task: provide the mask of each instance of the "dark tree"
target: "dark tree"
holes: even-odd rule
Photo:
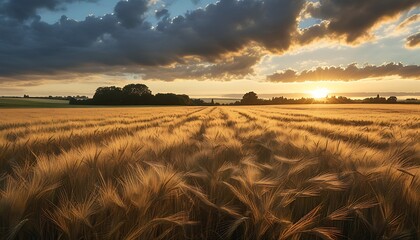
[[[248,105],[254,105],[259,103],[261,101],[258,98],[257,94],[254,92],[250,92],[246,93],[243,97],[241,101],[241,104]]]
[[[148,87],[146,85],[142,84],[130,84],[128,85],[127,85],[122,89],[123,93],[123,104],[130,105],[148,105],[153,103],[153,97],[152,93]]]
[[[387,102],[392,103],[396,103],[397,101],[397,97],[395,96],[390,96],[387,100]]]
[[[118,105],[122,104],[123,96],[123,92],[121,88],[119,87],[112,86],[110,87],[99,87],[96,91],[93,100],[96,104],[109,105]]]
[[[199,99],[191,99],[191,105],[198,106],[203,106],[210,105],[204,101],[205,100]]]
[[[157,105],[190,105],[193,103],[192,102],[189,97],[190,96],[184,95],[178,95],[170,93],[163,94],[159,93],[155,95],[154,102]]]
[[[367,98],[363,99],[363,101],[361,102],[366,103],[387,103],[387,102],[386,98],[382,97],[380,97],[379,93],[375,98],[371,97],[373,98]]]
[[[75,97],[70,97],[68,98],[69,100],[69,104],[72,105],[77,105],[78,103],[77,99],[73,98]]]
[[[138,96],[151,95],[152,93],[150,89],[147,86],[143,84],[130,84],[125,86],[124,86],[122,90],[123,91],[125,95]]]

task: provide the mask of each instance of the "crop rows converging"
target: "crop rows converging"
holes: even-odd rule
[[[4,110],[0,117],[0,239],[254,239],[415,239],[420,237],[420,110],[414,106],[393,107],[349,105],[345,107],[284,106],[226,107],[186,107]]]

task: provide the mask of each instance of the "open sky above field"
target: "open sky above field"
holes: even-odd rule
[[[123,86],[129,83],[143,82],[154,92],[184,93],[194,96],[220,96],[255,91],[260,94],[293,93],[309,93],[317,89],[324,89],[315,93],[343,93],[420,92],[420,0],[239,0],[126,0],[0,0],[0,95],[92,95],[97,87],[109,85]]]

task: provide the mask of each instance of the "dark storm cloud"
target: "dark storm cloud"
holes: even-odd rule
[[[158,80],[171,81],[179,79],[189,79],[200,80],[213,79],[222,81],[226,80],[230,80],[233,78],[244,77],[253,73],[253,66],[259,61],[260,57],[258,56],[248,56],[235,56],[213,64],[204,64],[199,61],[197,62],[193,61],[186,64],[177,64],[176,66],[166,67],[159,67],[145,68],[140,71],[142,75],[142,79],[149,80]]]
[[[417,33],[417,34],[409,36],[406,41],[406,46],[410,48],[415,48],[420,47],[420,33]]]
[[[2,31],[10,33],[0,35],[0,75],[8,76],[36,73],[51,73],[73,69],[78,66],[83,67],[96,65],[121,66],[126,65],[147,66],[168,65],[174,63],[182,64],[186,57],[195,56],[203,62],[215,62],[234,52],[240,51],[251,43],[256,43],[271,51],[279,52],[286,51],[292,43],[291,36],[297,25],[297,19],[304,3],[304,0],[268,0],[264,1],[254,0],[237,1],[233,0],[222,0],[215,4],[210,4],[204,9],[199,9],[173,19],[164,18],[158,23],[156,28],[152,28],[149,22],[142,21],[142,17],[147,7],[145,1],[132,0],[121,2],[115,7],[115,14],[102,17],[88,17],[83,21],[76,21],[63,17],[56,24],[48,24],[37,19],[29,25],[19,24],[16,20],[0,18]],[[137,7],[137,11],[131,10]]]
[[[29,84],[39,85],[39,82],[50,82],[52,81],[71,82],[75,79],[83,80],[96,81],[104,80],[111,76],[114,79],[124,79],[128,76],[140,76],[145,80],[152,80],[173,81],[179,79],[204,80],[213,79],[211,80],[226,81],[241,77],[245,77],[253,73],[253,68],[262,56],[250,54],[248,55],[240,55],[228,57],[213,63],[205,63],[198,59],[194,59],[188,60],[182,63],[173,64],[169,66],[135,66],[131,65],[123,66],[101,66],[97,65],[82,67],[78,67],[75,69],[69,68],[65,71],[44,73],[36,73],[29,75],[14,76],[18,82],[14,82],[14,86],[21,84]],[[5,83],[11,80],[0,75],[0,83]],[[99,80],[97,75],[92,77],[92,73],[100,73]]]
[[[51,25],[38,20],[34,21],[29,25],[20,25],[14,20],[0,20],[0,31],[13,34],[0,34],[0,75],[15,75],[39,73],[54,73],[66,68],[77,66],[83,66],[95,63],[101,62],[105,64],[110,60],[106,57],[110,57],[115,50],[106,51],[104,45],[111,45],[112,40],[110,36],[104,33],[112,31],[118,27],[115,17],[111,15],[107,15],[102,18],[88,17],[83,21],[77,21],[69,19],[63,16],[58,23]]]
[[[25,20],[31,17],[36,16],[36,11],[41,8],[45,8],[51,10],[58,10],[63,8],[65,4],[76,2],[96,2],[99,0],[0,0],[0,13],[14,19],[21,20]]]
[[[302,30],[297,40],[300,45],[305,45],[315,41],[321,39],[328,37],[329,35],[328,26],[327,28],[328,23],[324,21],[319,24],[314,25],[309,28]]]
[[[371,28],[382,21],[395,16],[402,12],[410,9],[420,4],[420,0],[353,0],[349,1],[343,0],[320,0],[319,3],[310,3],[306,10],[312,17],[328,21],[329,23],[322,26],[322,30],[320,26],[314,26],[319,29],[315,33],[314,37],[319,37],[319,33],[322,31],[325,36],[330,35],[344,36],[347,43],[352,43],[368,35]],[[309,37],[309,33],[306,33],[306,41],[310,41]]]
[[[0,0],[0,79],[24,79],[28,76],[41,76],[54,75],[72,72],[84,74],[108,72],[109,70],[140,74],[146,78],[158,78],[158,71],[151,70],[152,66],[162,72],[162,79],[169,80],[180,78],[218,78],[231,79],[233,75],[241,77],[251,73],[261,54],[249,54],[248,49],[252,46],[257,46],[260,52],[283,53],[296,44],[307,44],[317,39],[334,36],[338,34],[345,35],[351,40],[363,35],[369,28],[382,19],[396,14],[418,4],[418,0],[356,0],[352,1],[330,0],[322,0],[317,4],[310,4],[306,12],[324,21],[303,31],[298,31],[298,23],[303,9],[308,5],[305,0],[221,0],[202,9],[191,11],[171,19],[168,10],[163,9],[155,13],[159,22],[153,27],[145,18],[148,12],[149,0],[131,0],[118,2],[113,13],[100,17],[89,16],[84,21],[76,21],[63,16],[57,23],[49,24],[42,21],[36,14],[38,8],[59,9],[63,4],[78,1],[71,0]],[[169,77],[170,72],[177,77]]]
[[[267,80],[273,82],[280,82],[287,83],[294,82],[317,81],[355,81],[368,78],[373,78],[395,76],[406,79],[413,79],[420,80],[420,66],[416,65],[411,65],[405,66],[400,63],[391,63],[379,66],[366,65],[368,66],[359,67],[355,64],[351,64],[345,68],[339,67],[327,67],[323,68],[319,67],[314,70],[306,70],[299,73],[293,70],[288,70],[267,76]]]
[[[134,27],[140,24],[144,21],[144,15],[147,11],[148,0],[129,0],[125,1],[119,1],[115,7],[114,11],[117,17],[122,24],[124,26],[130,28]]]

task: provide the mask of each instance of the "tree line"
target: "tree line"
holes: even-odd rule
[[[212,100],[209,104],[201,99],[193,99],[184,94],[164,93],[158,93],[154,96],[151,91],[145,84],[130,84],[123,87],[123,88],[114,86],[102,87],[98,87],[92,99],[70,97],[69,102],[74,105],[171,105],[198,106],[221,105],[216,103]],[[397,103],[397,99],[394,95],[388,98],[380,97],[378,94],[376,97],[368,98],[361,100],[350,99],[350,98],[339,96],[328,97],[324,99],[305,98],[295,99],[290,99],[283,97],[275,97],[271,99],[260,99],[255,92],[248,92],[243,96],[241,100],[226,105],[268,105],[291,104],[315,104],[319,103],[334,104],[359,103]]]
[[[332,104],[338,104],[361,103],[379,103],[383,104],[392,103],[397,103],[397,97],[391,96],[388,98],[381,97],[378,95],[374,97],[362,99],[352,99],[345,97],[341,96],[335,97],[337,96],[327,97],[322,99],[306,98],[294,99],[290,99],[283,97],[274,97],[270,99],[260,99],[255,92],[247,92],[240,101],[235,102],[234,105],[268,105],[291,104],[315,104],[319,103]]]
[[[200,99],[191,99],[188,95],[182,94],[164,93],[160,93],[153,95],[150,89],[146,85],[142,84],[129,84],[122,88],[114,86],[104,87],[98,87],[92,99],[83,99],[71,98],[69,103],[75,105],[209,105],[209,104]]]

